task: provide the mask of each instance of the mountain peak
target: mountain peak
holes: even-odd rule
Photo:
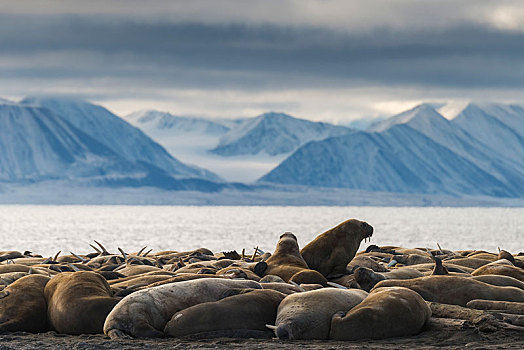
[[[409,110],[396,115],[371,126],[367,131],[374,132],[381,132],[386,130],[396,125],[401,124],[421,123],[428,124],[436,123],[446,120],[436,109],[436,105],[428,103],[423,103]]]

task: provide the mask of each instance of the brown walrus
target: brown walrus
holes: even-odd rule
[[[49,277],[37,274],[23,277],[8,286],[0,292],[0,331],[22,331],[34,333],[43,332],[47,330],[47,304],[44,295],[44,288],[50,279]]]
[[[419,294],[409,289],[400,287],[388,287],[375,290],[362,302],[353,308],[348,312],[342,312],[333,316],[329,335],[329,339],[340,340],[380,339],[418,334],[431,315],[431,310]]]
[[[166,325],[164,332],[167,336],[180,337],[201,333],[215,332],[220,331],[221,336],[231,335],[240,330],[249,332],[270,333],[265,324],[274,323],[277,313],[277,307],[286,295],[274,290],[263,289],[261,290],[248,290],[247,292],[227,297],[219,301],[202,303],[185,309],[176,313]]]
[[[374,228],[365,222],[354,219],[350,219],[327,231],[321,234],[303,248],[300,253],[310,269],[318,271],[327,278],[333,275],[346,274],[346,267],[356,254],[362,240],[372,236]]]
[[[374,289],[394,286],[405,287],[413,290],[420,294],[426,301],[431,301],[446,304],[465,306],[470,300],[479,299],[524,302],[524,291],[515,287],[501,287],[492,285],[466,277],[444,275],[442,276],[429,276],[406,280],[384,280],[375,285]]]
[[[258,264],[258,265],[267,264],[266,270],[262,273],[265,275],[275,275],[280,277],[286,282],[293,280],[297,283],[318,283],[326,286],[327,281],[324,277],[316,271],[310,269],[301,255],[296,236],[290,232],[287,232],[281,235],[273,255],[264,262]]]
[[[360,267],[355,270],[354,275],[356,281],[360,287],[368,292],[379,282],[383,280],[396,279],[411,279],[425,276],[424,274],[415,269],[407,268],[401,268],[387,272],[375,272],[368,268]]]
[[[502,275],[512,277],[519,280],[519,281],[524,282],[524,270],[520,268],[515,266],[509,261],[505,259],[501,259],[483,266],[479,268],[472,272],[472,276],[489,275]]]
[[[79,272],[67,272],[61,273],[51,279],[45,288],[44,292],[48,307],[48,315],[49,325],[55,330],[60,333],[71,334],[102,333],[105,318],[118,302],[119,298],[112,297],[111,289],[104,277],[94,272],[83,271]]]
[[[314,290],[301,293],[292,294],[286,297],[281,303],[278,309],[275,326],[271,327],[279,339],[327,339],[329,335],[330,324],[332,316],[338,311],[343,310],[349,310],[366,298],[368,293],[364,291],[355,289],[350,290],[331,288],[321,288],[323,289]]]

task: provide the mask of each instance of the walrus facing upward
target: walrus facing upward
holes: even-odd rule
[[[125,337],[164,337],[163,331],[167,323],[176,312],[200,303],[216,301],[220,299],[223,293],[227,290],[237,288],[247,288],[262,289],[261,285],[255,281],[241,280],[234,280],[222,278],[205,278],[166,284],[137,291],[123,298],[107,317],[104,326],[104,333],[112,338]]]
[[[0,292],[0,331],[22,331],[34,333],[43,332],[47,330],[47,304],[44,295],[44,288],[50,279],[49,277],[41,275],[29,275],[19,279]]]
[[[102,333],[102,327],[106,317],[120,299],[113,297],[111,289],[104,277],[94,272],[83,271],[79,272],[64,272],[52,278],[46,286],[44,292],[48,307],[48,319],[51,327],[60,333],[71,334]]]
[[[318,283],[323,285],[327,285],[327,280],[318,272],[309,268],[306,262],[301,255],[300,252],[296,236],[291,232],[287,232],[281,235],[276,247],[274,254],[264,262],[259,263],[258,267],[264,264],[268,265],[262,273],[265,275],[275,275],[281,277],[285,282],[289,282],[291,280],[298,284],[305,283]],[[263,269],[255,267],[255,270]]]
[[[431,315],[431,310],[419,294],[409,289],[400,287],[391,287],[387,288],[381,288],[374,291],[361,303],[356,306],[348,312],[343,312],[334,315],[331,322],[330,339],[339,340],[380,339],[418,334]]]
[[[248,290],[244,293],[227,297],[218,301],[198,304],[180,311],[173,316],[164,329],[164,333],[169,336],[180,337],[195,334],[221,331],[222,335],[231,333],[238,330],[248,331],[255,331],[262,334],[270,331],[266,328],[266,324],[273,323],[276,317],[278,305],[287,295],[274,290],[263,289],[261,290]]]
[[[345,274],[347,265],[354,257],[359,247],[362,240],[372,236],[373,232],[373,227],[365,222],[354,219],[350,219],[327,231],[321,234],[303,248],[300,253],[311,270],[312,269],[318,271],[327,278],[331,275]]]

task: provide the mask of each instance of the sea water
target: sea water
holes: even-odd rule
[[[369,207],[219,206],[30,206],[0,205],[0,250],[27,250],[47,256],[54,255],[59,251],[63,254],[75,253],[82,254],[94,251],[89,245],[94,240],[101,242],[110,252],[117,252],[118,246],[128,252],[136,252],[145,245],[154,251],[169,250],[183,251],[205,246],[215,252],[235,250],[240,253],[244,247],[247,253],[252,253],[255,247],[272,252],[280,235],[288,230],[298,237],[299,246],[303,247],[317,235],[347,219],[354,218],[366,221],[374,227],[374,233],[370,243],[361,243],[361,250],[370,244],[436,248],[438,242],[443,249],[481,249],[496,252],[498,247],[514,253],[524,251],[524,208]]]

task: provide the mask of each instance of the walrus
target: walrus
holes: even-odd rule
[[[349,310],[361,302],[367,297],[368,293],[361,290],[348,290],[332,288],[321,289],[288,295],[280,304],[278,308],[275,326],[271,327],[279,339],[327,339],[329,334],[331,318],[337,311],[344,310]]]
[[[511,262],[505,259],[502,259],[483,266],[479,268],[472,272],[472,276],[489,275],[502,275],[512,277],[519,280],[519,281],[524,282],[524,270],[511,264]]]
[[[363,301],[347,312],[343,311],[334,315],[331,321],[331,328],[329,334],[329,339],[340,340],[381,339],[394,337],[414,335],[419,333],[431,315],[431,310],[421,296],[415,292],[409,289],[400,287],[391,287],[387,288],[379,288],[375,290]]]
[[[295,274],[311,270],[301,255],[300,252],[296,236],[290,232],[287,232],[281,235],[273,255],[264,262],[258,263],[254,271],[263,270],[258,267],[265,265],[267,266],[263,272],[263,275],[275,275],[281,277],[285,282],[289,282]],[[328,281],[313,272],[303,275],[300,279],[300,283],[317,283],[324,284]]]
[[[380,264],[372,258],[368,256],[361,256],[357,255],[349,262],[346,268],[346,272],[352,273],[359,267],[364,267],[369,268],[376,272],[385,272],[389,271],[384,265]]]
[[[46,286],[44,290],[45,297],[48,305],[47,313],[50,326],[59,333],[71,334],[102,333],[103,325],[106,317],[112,309],[118,303],[119,299],[112,297],[112,292],[110,287],[104,277],[97,273],[86,271],[79,272],[64,272],[52,278]]]
[[[476,276],[472,276],[471,278],[479,281],[493,285],[500,286],[510,286],[519,288],[524,290],[524,283],[512,277],[501,275],[480,275]]]
[[[480,310],[490,310],[503,311],[512,313],[517,314],[524,315],[524,303],[520,302],[492,301],[494,300],[482,300],[476,299],[467,303],[467,307]]]
[[[516,301],[520,302],[524,301],[524,291],[515,287],[501,287],[492,285],[466,277],[445,275],[443,276],[429,276],[406,280],[385,280],[377,283],[373,289],[377,289],[383,287],[391,287],[396,286],[408,288],[418,293],[427,301],[431,301],[446,304],[465,306],[470,300],[477,299],[508,301]]]
[[[10,331],[8,332],[21,331],[35,333],[47,331],[47,305],[44,293],[44,288],[50,279],[46,276],[36,274],[26,276],[19,279],[8,286],[0,292],[0,331]]]
[[[225,291],[234,288],[248,288],[261,289],[260,284],[254,281],[244,280],[234,280],[222,278],[203,278],[194,280],[166,284],[141,290],[124,297],[108,315],[103,328],[105,334],[112,338],[125,337],[164,337],[163,330],[167,323],[176,312],[197,304],[205,302],[218,301]]]
[[[303,248],[300,253],[310,269],[316,270],[327,278],[333,275],[342,275],[346,273],[346,266],[354,257],[363,239],[371,237],[373,233],[373,227],[365,222],[354,219],[350,219],[327,231],[321,234]]]
[[[218,301],[201,303],[190,307],[176,313],[166,325],[164,331],[165,335],[175,337],[180,337],[202,333],[221,331],[222,336],[228,335],[233,331],[241,330],[246,331],[256,331],[263,334],[268,331],[265,325],[274,322],[277,314],[277,307],[286,295],[277,291],[263,289],[261,290],[254,290],[244,293],[227,297]]]
[[[364,267],[360,267],[355,270],[354,274],[355,280],[361,288],[368,292],[379,282],[383,280],[394,279],[411,279],[425,276],[424,274],[415,269],[407,268],[401,268],[387,272],[380,273]]]

